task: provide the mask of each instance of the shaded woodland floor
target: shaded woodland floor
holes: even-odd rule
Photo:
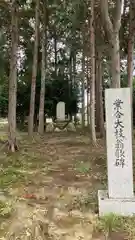
[[[129,219],[121,218],[111,215],[102,219],[98,219],[98,212],[97,193],[98,189],[107,189],[106,160],[106,156],[104,144],[99,141],[99,147],[95,148],[91,146],[88,136],[77,134],[59,134],[47,134],[42,138],[37,135],[34,136],[33,140],[29,140],[26,134],[22,134],[18,133],[19,138],[20,152],[11,155],[2,150],[0,154],[0,239],[36,239],[75,240],[83,239],[87,240],[110,239],[114,240],[131,239],[135,239],[135,218]],[[7,138],[5,132],[1,131],[1,139]]]

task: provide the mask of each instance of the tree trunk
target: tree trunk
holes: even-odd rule
[[[95,92],[96,108],[96,113],[95,111],[96,115],[95,119],[96,123],[96,132],[98,132],[99,134],[100,130],[100,96],[99,98],[100,91],[100,87],[99,83],[100,79],[99,67],[100,63],[99,60],[98,53],[96,50],[96,85]]]
[[[72,71],[72,47],[70,50],[69,66],[69,98],[71,98],[72,92],[72,76],[73,78],[72,74],[73,76]],[[69,115],[71,122],[72,120],[72,114],[70,108],[69,110]]]
[[[55,32],[54,37],[54,47],[55,61],[55,78],[57,75],[57,37]]]
[[[112,35],[114,35],[113,38],[112,44],[111,59],[111,72],[112,78],[111,87],[114,88],[120,88],[120,52],[119,37],[119,32],[115,32],[117,33]]]
[[[104,118],[103,101],[103,78],[102,61],[102,56],[100,51],[97,52],[96,65],[96,131],[101,134],[100,135],[101,138],[104,137],[105,133],[104,128]]]
[[[90,95],[89,86],[87,89],[87,124],[89,128],[90,126]]]
[[[72,50],[70,50],[70,54],[69,65],[69,85],[70,83],[69,92],[69,97],[71,97],[71,93],[72,89],[71,90],[72,84]]]
[[[90,27],[90,50],[91,56],[90,61],[91,59],[91,73],[90,77],[91,79],[90,84],[91,82],[90,89],[90,123],[91,139],[93,144],[96,144],[96,138],[95,121],[95,38],[94,21],[94,10],[95,0],[91,1],[91,10]]]
[[[82,126],[84,129],[85,125],[85,59],[84,52],[83,50],[82,63],[82,114],[81,112],[82,116]]]
[[[132,36],[130,35],[128,42],[128,51],[127,62],[127,66],[128,82],[128,87],[130,87],[132,93],[133,76],[133,60],[134,44],[134,38],[133,34]]]
[[[38,133],[42,135],[44,134],[44,110],[45,94],[45,86],[46,70],[46,47],[47,35],[46,26],[46,22],[44,19],[43,23],[42,36],[42,58],[41,75],[41,83],[40,98],[39,115],[39,120]]]
[[[89,66],[88,55],[87,58],[87,63],[86,67],[87,67],[86,71],[87,79],[87,124],[89,128],[90,125],[90,81],[89,77],[90,79],[89,72]]]
[[[128,82],[128,87],[130,88],[131,92],[131,103],[132,109],[131,107],[132,126],[133,128],[133,62],[134,48],[135,32],[135,4],[134,0],[130,0],[130,13],[129,30],[128,47],[127,65]]]
[[[102,61],[102,57],[101,52],[98,52],[98,56],[99,62],[98,68],[99,84],[99,96],[100,112],[99,124],[100,136],[101,138],[105,136],[104,121],[104,116],[103,101],[103,76]]]
[[[36,0],[35,18],[35,38],[34,49],[33,62],[32,75],[31,90],[30,107],[29,113],[29,117],[28,132],[29,136],[31,136],[33,135],[34,119],[35,103],[35,98],[36,82],[37,73],[38,57],[38,52],[39,36],[39,0]]]
[[[73,59],[72,57],[73,63],[73,72],[72,70],[73,74],[72,85],[74,87],[75,86],[76,72],[76,53],[74,50],[73,55]]]
[[[104,22],[104,24],[108,37],[108,39],[110,44],[110,48],[111,66],[112,80],[111,87],[115,88],[119,88],[120,86],[120,47],[119,38],[119,34],[121,23],[122,6],[122,2],[121,0],[117,0],[115,3],[114,15],[113,22],[111,20],[109,15],[108,0],[100,0],[101,6],[101,10],[102,18]]]
[[[8,111],[8,136],[9,150],[12,150],[10,151],[14,152],[19,149],[18,148],[16,140],[16,101],[17,83],[17,59],[18,41],[18,25],[17,8],[17,4],[16,0],[12,0],[11,13],[11,58],[10,67],[9,86],[9,92]]]
[[[130,0],[130,13],[129,30],[128,47],[127,65],[128,81],[128,87],[130,87],[131,91],[132,94],[133,77],[133,59],[134,47],[135,31],[135,5],[134,0]]]

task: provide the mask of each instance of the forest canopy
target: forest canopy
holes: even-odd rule
[[[10,1],[2,0],[0,3],[0,17],[1,19],[0,28],[0,114],[3,118],[8,116],[9,127],[10,145],[16,145],[16,139],[15,134],[17,121],[24,122],[25,117],[29,115],[28,130],[29,136],[33,136],[34,122],[38,115],[39,119],[39,133],[44,133],[44,129],[45,115],[56,118],[56,104],[60,101],[66,102],[66,114],[70,115],[70,119],[80,111],[82,116],[82,128],[85,124],[85,115],[87,115],[87,122],[92,141],[96,144],[96,131],[100,132],[102,137],[104,134],[104,90],[108,87],[114,88],[125,87],[130,87],[133,94],[133,105],[135,102],[133,76],[135,21],[135,4],[133,0],[115,0],[111,1],[103,0],[97,1],[83,0],[57,0],[32,0],[28,1],[24,0],[14,0]],[[87,106],[85,106],[85,100],[87,97]],[[78,108],[80,102],[80,110]],[[135,108],[133,106],[133,114]]]

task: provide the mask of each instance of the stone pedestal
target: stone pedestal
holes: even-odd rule
[[[130,217],[134,215],[135,213],[135,197],[127,199],[122,198],[124,199],[109,198],[108,192],[103,190],[99,190],[98,193],[99,212],[99,216],[102,216],[107,215],[111,213],[121,216],[130,216]]]

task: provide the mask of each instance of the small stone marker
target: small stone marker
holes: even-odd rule
[[[63,102],[58,102],[56,108],[56,114],[57,120],[62,121],[66,120],[65,119],[65,103]]]
[[[132,142],[131,119],[131,94],[129,88],[122,88],[118,89],[106,89],[105,94],[106,123],[107,152],[108,177],[108,191],[104,191],[98,190],[99,210],[99,215],[101,216],[106,214],[113,213],[120,215],[127,216],[132,216],[135,212],[135,200],[133,190],[133,177],[132,154]]]

